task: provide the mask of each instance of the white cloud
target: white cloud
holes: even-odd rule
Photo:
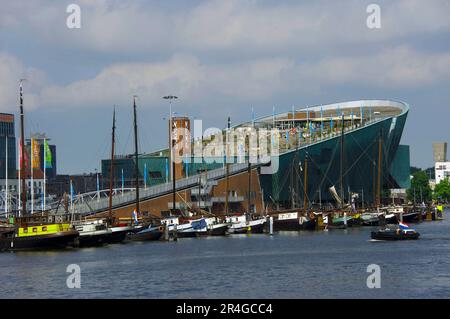
[[[45,107],[77,107],[110,106],[114,104],[129,103],[132,95],[138,94],[146,107],[158,105],[162,96],[171,93],[181,96],[184,101],[196,103],[224,97],[240,101],[260,101],[282,93],[289,93],[294,96],[324,87],[354,86],[385,88],[417,88],[450,79],[450,53],[438,54],[426,54],[417,52],[410,48],[403,46],[384,50],[371,56],[326,58],[319,61],[301,63],[289,58],[267,58],[224,64],[206,63],[191,55],[176,55],[167,61],[150,63],[130,63],[114,64],[105,68],[92,78],[75,81],[67,85],[48,84],[40,71],[26,68],[15,58],[5,55],[0,56],[1,86],[2,105],[11,105],[17,98],[17,79],[20,74],[27,74],[33,84],[28,91],[32,93],[29,97],[29,104]]]
[[[68,30],[65,25],[66,14],[64,2],[50,2],[42,0],[26,6],[6,4],[5,13],[0,15],[8,25],[20,22],[20,26],[33,34],[48,45],[71,48],[114,55],[128,53],[160,53],[168,50],[175,51],[189,52],[194,55],[203,52],[215,51],[224,54],[235,54],[240,51],[253,53],[260,56],[269,52],[281,54],[295,54],[295,49],[303,52],[325,54],[319,50],[330,51],[340,48],[348,52],[363,44],[380,43],[389,40],[400,40],[404,37],[450,31],[450,3],[446,0],[424,1],[420,0],[378,1],[381,7],[382,28],[378,30],[369,30],[366,26],[366,3],[360,1],[332,2],[327,1],[301,2],[273,2],[229,0],[225,1],[219,0],[203,1],[189,7],[184,3],[170,6],[143,1],[95,1],[81,0],[77,2],[81,6],[82,28],[78,30]]]
[[[37,107],[39,102],[39,91],[48,83],[44,72],[34,68],[25,66],[15,57],[5,53],[0,52],[0,111],[5,112],[11,112],[17,109],[18,103],[18,83],[20,79],[26,79],[24,86],[24,100],[25,98],[27,108],[31,109]]]

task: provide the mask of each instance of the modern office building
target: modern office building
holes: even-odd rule
[[[8,179],[16,179],[16,146],[15,129],[15,125],[14,114],[0,113],[0,180],[5,179],[6,177],[6,162],[8,165]],[[9,156],[6,159],[6,153]],[[8,149],[6,151],[6,144]]]
[[[447,142],[436,142],[434,143],[433,144],[434,163],[441,162],[447,162]]]

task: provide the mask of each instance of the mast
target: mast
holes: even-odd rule
[[[135,149],[135,173],[136,193],[136,214],[139,214],[140,210],[139,205],[139,179],[138,158],[138,137],[137,124],[136,103],[136,99],[137,95],[133,96],[133,102],[134,122],[134,129]]]
[[[342,113],[342,127],[341,131],[340,150],[340,186],[341,206],[342,211],[344,207],[344,188],[343,177],[344,157],[344,132],[345,116],[343,112]]]
[[[5,178],[5,212],[8,217],[8,208],[9,210],[8,203],[8,162],[8,134],[6,131],[5,138],[5,161],[6,165]]]
[[[380,207],[381,199],[381,178],[382,158],[382,144],[381,131],[380,133],[378,147],[378,166],[377,185],[377,203],[376,201],[377,207]]]
[[[304,193],[303,204],[304,202],[303,212],[304,216],[306,216],[308,204],[307,196],[308,188],[308,153],[306,153],[304,163]]]
[[[43,201],[42,208],[42,212],[43,214],[46,208],[46,139],[44,136],[43,149],[43,170],[44,175],[43,190],[43,194],[42,203]]]
[[[19,87],[20,99],[20,113],[21,135],[21,139],[20,143],[21,147],[21,161],[20,165],[21,169],[21,184],[22,190],[21,194],[22,210],[22,215],[26,215],[27,213],[27,209],[26,205],[27,201],[27,194],[25,178],[25,150],[24,135],[25,137],[24,130],[24,121],[23,98],[23,83],[24,79],[22,79],[21,78]]]
[[[109,202],[109,222],[112,222],[112,197],[113,189],[114,169],[114,164],[115,144],[115,128],[116,130],[115,121],[115,108],[114,106],[113,115],[112,136],[111,152],[110,171],[110,181]]]
[[[295,162],[295,157],[293,157],[291,165],[290,182],[291,201],[291,208],[294,209],[295,205],[295,200],[294,195],[295,197],[294,186],[294,182]]]
[[[229,153],[229,133],[231,124],[231,120],[229,116],[228,118],[227,132],[226,139],[226,178],[225,197],[225,214],[229,214],[229,167],[228,159]]]

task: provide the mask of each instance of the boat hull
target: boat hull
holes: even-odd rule
[[[26,237],[22,237],[0,238],[0,251],[42,250],[59,249],[63,249],[74,244],[72,243],[77,239],[79,235],[78,231],[74,230],[59,232],[56,233],[43,235]]]
[[[297,218],[292,218],[294,219],[274,220],[273,225],[274,232],[275,231],[289,231],[310,230],[314,230],[315,228],[316,223],[315,219],[311,219],[305,220],[302,222]]]
[[[371,232],[371,238],[375,240],[388,240],[392,241],[401,240],[415,240],[419,239],[420,235],[418,232],[412,232],[408,233],[392,231],[373,231],[375,232]]]
[[[136,233],[131,233],[129,239],[132,241],[154,241],[158,240],[162,237],[163,233],[163,231],[162,227],[151,227],[140,231]]]

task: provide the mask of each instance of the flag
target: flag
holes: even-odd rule
[[[31,141],[32,162],[32,168],[35,169],[39,169],[40,167],[40,146],[37,140],[32,138]]]
[[[19,148],[20,154],[19,156],[20,166],[22,170],[22,160],[23,158],[24,165],[23,170],[27,170],[29,167],[29,156],[27,150],[22,150],[22,143],[19,142]]]
[[[147,183],[147,174],[148,176],[147,171],[147,165],[145,162],[144,167],[144,184],[146,187]]]
[[[255,114],[253,106],[251,109],[252,113],[252,125],[254,128],[255,118]]]
[[[124,171],[125,170],[121,169],[121,182],[122,190],[124,187]]]
[[[73,200],[74,196],[74,192],[73,183],[71,179],[70,181],[70,195],[71,201]]]
[[[410,229],[409,225],[405,223],[401,222],[399,222],[399,228],[403,230],[406,230]]]
[[[45,154],[44,165],[45,168],[52,168],[52,155],[51,150],[50,148],[47,140],[44,140],[44,150]]]
[[[138,219],[136,209],[134,209],[132,215],[132,217],[136,224],[138,223]]]
[[[166,182],[170,181],[169,180],[169,169],[168,158],[166,158],[165,172],[166,174]]]

